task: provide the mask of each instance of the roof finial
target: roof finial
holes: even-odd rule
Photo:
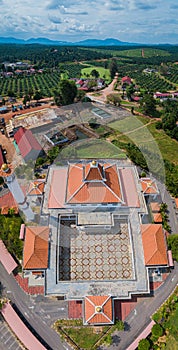
[[[92,160],[91,164],[93,165],[91,166],[96,166],[97,164],[96,160]]]
[[[3,165],[2,163],[1,170],[6,173],[9,171],[9,167],[8,164],[4,163]]]

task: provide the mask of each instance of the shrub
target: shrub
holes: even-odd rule
[[[140,339],[138,346],[138,350],[149,350],[150,348],[150,344],[148,340],[146,339],[142,339],[141,341]]]
[[[151,332],[152,332],[152,336],[154,339],[155,340],[162,336],[164,332],[162,327],[160,326],[162,325],[156,324],[154,325],[153,326]]]

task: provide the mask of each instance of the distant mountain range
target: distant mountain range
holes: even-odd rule
[[[47,38],[31,38],[26,40],[22,39],[17,39],[13,37],[0,37],[0,44],[36,44],[62,46],[121,46],[126,45],[124,46],[133,45],[140,45],[142,44],[135,43],[123,42],[119,40],[112,38],[108,38],[103,40],[97,39],[87,39],[83,41],[75,42],[59,41],[51,40]]]

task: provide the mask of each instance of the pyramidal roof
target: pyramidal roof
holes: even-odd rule
[[[156,194],[158,193],[158,189],[155,181],[154,181],[149,178],[141,178],[141,184],[143,192],[143,193],[148,195],[149,194]]]
[[[26,228],[24,247],[23,258],[23,265],[24,269],[44,269],[48,267],[48,245],[49,231],[49,227],[45,226],[38,226],[30,227],[30,226]]]
[[[84,181],[105,181],[104,174],[104,169],[101,164],[94,160],[91,162],[84,166]]]
[[[35,181],[31,182],[29,187],[28,192],[27,194],[30,195],[42,195],[44,191],[44,188],[45,184],[44,180],[33,180]]]
[[[78,163],[69,165],[68,173],[68,177],[66,197],[66,203],[76,204],[85,203],[118,203],[122,202],[121,188],[118,173],[117,168],[115,164],[105,164],[103,165],[95,161],[86,164]]]
[[[87,296],[86,298],[85,296],[84,307],[84,323],[91,324],[112,324],[113,322],[113,317],[112,300],[110,296]]]

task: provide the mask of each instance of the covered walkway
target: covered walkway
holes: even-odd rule
[[[11,303],[6,303],[3,307],[1,311],[2,314],[9,326],[24,346],[29,350],[44,350],[46,349],[32,333],[23,322],[10,304]]]
[[[2,241],[1,239],[0,241],[0,260],[6,270],[9,274],[18,266],[17,264],[6,248],[3,242]]]

